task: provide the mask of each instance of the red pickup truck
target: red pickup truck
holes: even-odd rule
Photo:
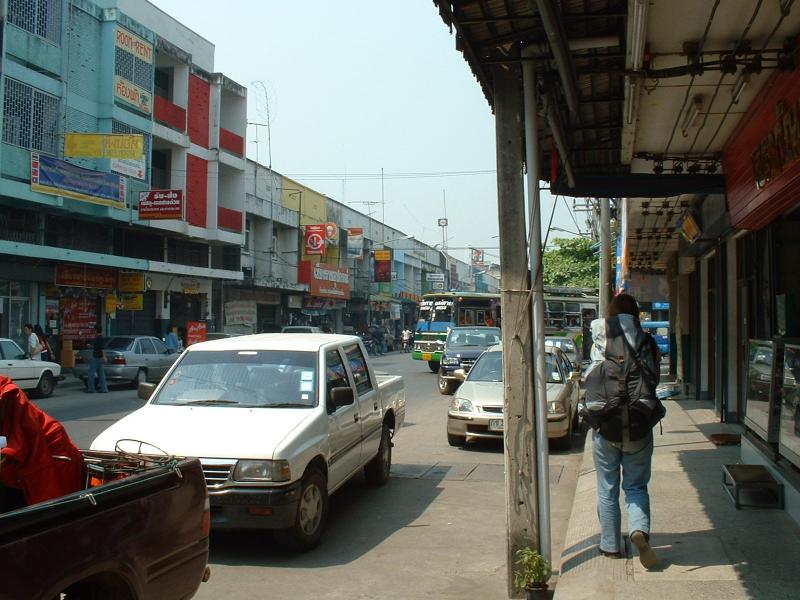
[[[46,502],[36,504],[0,515],[0,599],[128,600],[151,599],[165,600],[191,598],[210,574],[207,565],[210,522],[209,503],[201,465],[197,459],[165,459],[128,473],[121,469],[97,470],[102,463],[119,465],[121,459],[114,453],[88,452],[84,454],[87,467],[86,489]]]

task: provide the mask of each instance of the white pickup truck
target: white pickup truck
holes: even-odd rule
[[[405,414],[405,391],[401,376],[376,376],[359,337],[322,334],[264,334],[229,338],[195,344],[186,350],[158,385],[140,383],[140,397],[149,398],[147,404],[110,427],[93,442],[92,450],[113,450],[120,439],[142,440],[174,455],[199,457],[204,470],[211,504],[212,527],[218,529],[273,529],[280,542],[297,549],[308,549],[318,545],[327,520],[328,496],[363,468],[367,481],[380,486],[389,480],[392,439],[402,425]]]

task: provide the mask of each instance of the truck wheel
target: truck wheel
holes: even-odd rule
[[[440,394],[445,395],[452,395],[454,392],[454,382],[451,381],[443,377],[439,373],[438,380],[438,387]]]
[[[315,467],[306,472],[303,478],[300,496],[294,525],[286,529],[276,530],[275,535],[277,541],[286,547],[298,551],[306,551],[316,547],[319,543],[326,524],[328,512],[328,502],[327,483],[323,474]]]
[[[391,432],[388,426],[384,423],[378,452],[374,458],[364,467],[365,476],[368,483],[375,486],[381,486],[388,482],[390,477],[392,450]]]
[[[455,447],[462,447],[466,445],[466,436],[455,435],[448,433],[447,437],[449,445]]]
[[[52,375],[49,371],[45,371],[41,376],[36,391],[36,395],[41,398],[46,398],[52,395],[55,385],[55,381]]]
[[[436,361],[428,361],[428,365],[430,369],[432,372],[436,373],[438,372],[440,367],[440,363]]]

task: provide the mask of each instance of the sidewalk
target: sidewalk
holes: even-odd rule
[[[663,436],[655,429],[655,445],[650,486],[652,521],[651,543],[660,560],[659,568],[648,572],[641,565],[626,534],[627,560],[606,558],[598,553],[599,525],[596,513],[596,481],[591,452],[591,435],[587,439],[562,557],[561,570],[554,596],[556,600],[629,600],[645,598],[649,600],[762,599],[776,600],[800,598],[800,528],[784,511],[746,508],[737,511],[722,487],[722,464],[739,462],[740,446],[714,446],[707,436],[720,432],[739,432],[735,427],[718,423],[711,403],[674,398],[664,401],[668,411],[663,423]],[[623,492],[623,533],[627,531]]]

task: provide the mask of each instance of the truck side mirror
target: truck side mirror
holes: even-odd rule
[[[462,382],[465,381],[467,374],[466,376],[466,371],[463,369],[457,369],[453,372],[453,376]]]
[[[338,407],[350,405],[354,404],[354,396],[352,388],[350,386],[336,387],[331,389],[329,393],[329,408],[331,412],[335,411]]]
[[[146,382],[139,382],[137,389],[138,397],[143,400],[149,400],[155,390],[156,386],[155,384]]]

